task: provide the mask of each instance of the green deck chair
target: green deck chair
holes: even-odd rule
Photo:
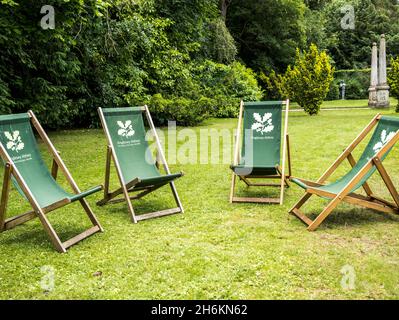
[[[241,102],[240,107],[233,164],[229,167],[233,170],[230,195],[230,203],[235,202],[247,202],[283,204],[283,199],[285,186],[288,186],[288,180],[291,175],[291,166],[289,145],[288,126],[289,100],[284,101],[277,101]],[[248,187],[255,186],[280,187],[280,198],[238,197],[234,196],[237,175]],[[254,183],[250,179],[279,179],[281,183]],[[283,141],[282,143],[282,110],[285,105],[285,115]],[[285,175],[285,161],[288,156],[289,175]],[[244,118],[244,122],[242,127],[242,118]],[[241,140],[241,132],[243,132],[243,136]]]
[[[99,114],[104,131],[108,141],[106,163],[104,198],[96,204],[101,205],[126,201],[128,206],[129,213],[133,222],[136,223],[141,220],[163,216],[178,213],[183,213],[183,208],[178,195],[174,184],[174,180],[182,176],[184,173],[171,174],[168,166],[156,131],[149,111],[147,106],[141,107],[117,108],[98,108]],[[130,200],[138,199],[167,184],[170,185],[177,207],[170,209],[149,213],[139,215],[135,215],[134,209]],[[144,112],[148,122],[156,141],[157,151],[164,168],[166,175],[162,175],[158,169],[158,162],[155,164],[146,139],[146,134],[143,117]],[[113,159],[116,169],[120,184],[120,188],[111,193],[109,189],[111,158]],[[131,197],[128,193],[139,191],[141,192]],[[123,193],[123,198],[114,198]]]
[[[5,167],[0,208],[0,231],[5,231],[32,219],[38,217],[58,252],[65,252],[71,246],[85,238],[99,231],[103,231],[102,227],[84,198],[89,195],[101,190],[102,186],[95,187],[84,192],[80,191],[57,151],[51,142],[32,111],[26,113],[0,116],[0,152]],[[64,206],[78,200],[83,207],[92,223],[93,227],[67,241],[62,242],[46,217],[47,213]],[[20,194],[30,203],[33,210],[5,220],[10,185],[10,180]],[[32,128],[31,122],[53,157],[51,174],[41,156]],[[74,193],[70,193],[64,190],[56,181],[58,168],[63,172]]]
[[[338,158],[316,182],[313,182],[297,178],[291,178],[292,181],[306,190],[305,194],[294,206],[290,211],[305,223],[308,227],[309,232],[315,230],[334,209],[342,201],[383,212],[399,214],[399,196],[387,172],[382,163],[395,144],[399,139],[399,118],[388,117],[378,114],[343,152]],[[314,194],[331,200],[321,213],[313,221],[303,214],[300,210],[304,203]],[[374,195],[367,181],[376,170],[379,172],[395,203],[392,203]],[[334,182],[330,183],[325,182],[337,168],[346,158],[353,168],[343,176]],[[357,163],[351,153],[375,126],[374,132],[369,142]],[[358,188],[363,188],[367,196],[354,193]]]

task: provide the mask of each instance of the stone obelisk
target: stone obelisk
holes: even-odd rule
[[[377,90],[377,97],[376,108],[389,108],[389,87],[387,83],[386,57],[386,50],[385,35],[382,33],[380,41],[379,53],[378,84],[376,88]]]
[[[370,86],[368,90],[369,92],[369,98],[368,105],[373,108],[376,107],[377,101],[377,92],[376,87],[378,83],[378,71],[377,50],[377,43],[374,42],[372,47],[371,66]]]

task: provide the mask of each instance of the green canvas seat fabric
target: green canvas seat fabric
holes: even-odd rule
[[[382,116],[370,139],[370,140],[360,158],[353,168],[343,176],[334,182],[318,187],[311,187],[311,188],[325,191],[330,193],[337,194],[342,190],[361,169],[390,139],[399,129],[399,118],[390,117],[386,116]],[[355,186],[351,191],[353,192],[361,187],[372,175],[376,171],[376,167],[374,165]],[[293,178],[290,180],[305,189],[310,188],[306,183],[297,179]],[[384,160],[391,150],[389,150],[383,157],[381,160]]]
[[[131,107],[129,108],[104,108],[102,109],[118,162],[120,166],[125,185],[138,177],[139,183],[135,185],[138,188],[154,185],[164,184],[182,176],[182,173],[170,174],[162,175],[156,166],[148,145],[146,138],[146,133],[143,119],[142,108]]]
[[[236,165],[231,166],[235,173],[247,175],[269,175],[277,173],[276,167],[280,164],[282,117],[282,107],[283,105],[281,101],[262,101],[258,102],[244,102],[244,111],[243,136],[240,162]]]
[[[258,167],[254,167],[242,165],[231,165],[230,167],[236,174],[241,175],[252,175],[256,176],[261,175],[274,175],[278,173],[277,169],[275,167],[273,168],[265,167],[267,168]]]
[[[144,188],[153,185],[165,184],[178,178],[182,176],[182,173],[175,173],[177,174],[162,175],[154,177],[140,178],[139,177],[140,182],[135,185],[136,188]]]
[[[19,172],[41,208],[46,207],[61,200],[68,199],[72,202],[80,199],[101,190],[101,185],[77,194],[73,194],[66,191],[55,181],[44,162],[39,150],[30,122],[30,118],[28,114],[24,113],[25,114],[5,115],[0,116],[0,141],[10,156]],[[13,177],[13,184],[21,195],[25,197],[23,192]]]

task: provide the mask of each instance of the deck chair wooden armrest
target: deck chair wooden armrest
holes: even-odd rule
[[[342,201],[383,212],[392,213],[399,213],[399,195],[395,188],[391,179],[382,163],[399,139],[399,118],[377,115],[365,128],[349,146],[321,177],[317,182],[312,182],[302,179],[294,178],[290,180],[305,189],[305,193],[299,201],[291,208],[290,213],[295,215],[308,225],[308,230],[312,231],[316,229],[336,207]],[[306,217],[300,210],[313,194],[323,197],[331,199],[330,203],[323,210],[313,221]],[[378,171],[388,190],[394,201],[393,203],[374,195],[367,181],[376,171]],[[352,167],[345,175],[333,182],[324,184],[327,177],[331,175],[347,157]],[[357,163],[352,156],[352,151],[367,135],[374,128],[374,132]],[[356,194],[355,191],[362,187],[367,195]]]
[[[32,219],[38,217],[56,249],[60,252],[65,252],[71,246],[96,232],[103,231],[102,227],[84,198],[89,195],[101,190],[101,186],[94,187],[85,191],[81,192],[61,158],[32,111],[27,113],[14,115],[6,115],[0,116],[0,153],[3,160],[6,164],[5,169],[0,209],[0,231],[8,230]],[[79,201],[94,226],[82,233],[62,243],[45,214],[75,201]],[[22,196],[30,203],[32,210],[28,212],[6,219],[6,211],[11,182]],[[34,127],[50,151],[55,161],[50,172],[43,160],[33,132]],[[74,193],[66,192],[56,181],[58,167],[61,169],[72,188]]]
[[[104,186],[100,185],[95,187],[94,187],[84,191],[78,194],[73,194],[70,196],[62,199],[42,208],[43,212],[45,213],[49,213],[49,212],[64,206],[68,204],[73,202],[78,201],[86,197],[102,190]]]
[[[290,177],[290,181],[291,181],[302,187],[304,189],[306,189],[310,187],[318,187],[323,186],[323,184],[296,177]]]
[[[71,198],[71,202],[77,201],[88,196],[100,191],[103,190],[103,186],[102,185],[98,185],[98,186],[93,187],[86,190],[77,194],[73,195]]]

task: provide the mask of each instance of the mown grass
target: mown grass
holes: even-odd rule
[[[399,217],[363,209],[348,205],[340,205],[316,232],[308,232],[302,223],[287,212],[304,191],[294,185],[286,191],[284,206],[253,204],[229,204],[228,199],[231,174],[228,164],[171,164],[172,171],[184,170],[185,174],[176,184],[186,213],[142,222],[133,225],[128,218],[126,205],[122,203],[101,207],[94,205],[101,197],[100,192],[88,198],[89,202],[103,225],[105,232],[94,236],[73,247],[64,255],[55,251],[38,221],[34,220],[24,225],[0,234],[0,298],[5,299],[294,299],[298,298],[311,299],[399,298],[398,248],[399,240]],[[320,115],[311,117],[299,112],[290,113],[289,129],[292,148],[293,172],[295,176],[316,180],[377,112],[373,110],[343,110],[339,111],[322,111]],[[77,130],[51,133],[50,136],[82,190],[103,183],[105,156],[105,138],[101,130]],[[49,214],[49,218],[63,238],[77,233],[89,224],[77,203]],[[161,209],[174,205],[168,188],[164,188],[135,203],[138,212]],[[212,119],[193,129],[198,133],[200,129],[235,129],[236,119]],[[399,150],[396,146],[385,163],[395,184],[399,187]],[[346,265],[352,266],[356,272],[355,289],[346,289],[341,286],[341,269]],[[25,211],[29,207],[14,190],[10,198],[9,214]],[[42,266],[51,266],[55,270],[54,289],[50,292],[42,288],[41,282],[47,282]],[[374,192],[389,197],[381,181],[376,174],[370,182]],[[309,213],[319,213],[326,201],[315,199],[304,210]],[[241,184],[238,192],[242,194],[263,194],[257,189],[249,191]],[[392,115],[394,111],[382,111]],[[345,164],[341,173],[349,167]],[[117,185],[114,174],[113,185]]]

